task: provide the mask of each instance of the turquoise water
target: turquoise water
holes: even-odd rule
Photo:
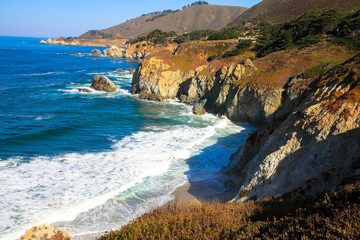
[[[221,190],[225,177],[218,171],[228,163],[230,155],[242,144],[247,133],[253,129],[245,124],[237,124],[212,115],[196,116],[191,113],[191,106],[180,103],[174,100],[158,103],[141,100],[136,96],[130,94],[132,77],[128,69],[137,67],[137,62],[93,56],[89,54],[94,47],[46,45],[39,44],[40,38],[27,38],[0,37],[0,213],[0,239],[15,239],[25,233],[25,229],[45,222],[58,224],[75,237],[88,233],[102,234],[106,230],[117,228],[152,208],[165,203],[174,198],[171,194],[176,187],[187,181],[191,182],[203,180],[213,181],[212,190]],[[96,92],[86,93],[79,92],[77,88],[89,88],[92,77],[96,74],[107,75],[120,89],[113,93]],[[127,71],[122,75],[114,71],[120,67]]]

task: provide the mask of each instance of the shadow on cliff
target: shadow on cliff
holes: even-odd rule
[[[229,164],[230,156],[235,152],[237,147],[241,147],[245,141],[248,133],[255,131],[255,128],[249,124],[245,123],[239,124],[245,128],[242,131],[225,137],[219,138],[216,143],[201,150],[201,153],[186,160],[189,170],[185,172],[189,183],[189,187],[188,192],[193,196],[205,200],[209,200],[217,199],[221,201],[226,201],[230,200],[234,197],[238,189],[229,190],[224,187],[224,183],[229,179],[221,169]]]
[[[319,193],[328,191],[352,178],[356,170],[360,168],[360,129],[356,128],[340,134],[331,134],[324,140],[318,141],[312,136],[306,136],[307,132],[295,129],[287,134],[291,136],[295,132],[304,138],[299,149],[283,158],[276,167],[277,171],[272,176],[265,180],[250,191],[260,192],[264,193],[259,197],[256,193],[248,195],[251,198],[262,198],[276,195],[278,196],[283,194],[296,197],[310,195],[314,196]],[[255,168],[247,175],[248,166],[244,166],[244,172],[240,173],[243,177],[242,181],[248,183],[250,178],[255,178],[260,171],[260,167],[261,163]],[[259,151],[257,155],[268,156],[282,147],[274,145],[271,149],[266,148]],[[267,137],[272,138],[272,142],[276,142],[282,135],[277,133],[277,137],[271,136]]]

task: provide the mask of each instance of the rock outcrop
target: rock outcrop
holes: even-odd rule
[[[100,50],[96,49],[94,49],[93,51],[92,49],[91,55],[98,56],[102,56],[102,52]]]
[[[133,77],[132,88],[132,93],[148,99],[157,99],[178,98],[182,102],[193,103],[203,99],[207,99],[204,109],[209,112],[227,116],[231,120],[251,123],[257,126],[263,126],[270,122],[275,112],[282,105],[283,87],[293,75],[302,73],[310,67],[320,63],[321,59],[327,57],[336,58],[343,49],[330,46],[322,43],[307,49],[283,51],[275,53],[253,62],[246,56],[239,56],[230,60],[214,60],[208,63],[207,59],[211,52],[218,45],[202,44],[206,46],[181,46],[171,53],[166,51],[152,54],[142,60]],[[329,49],[332,53],[329,56]]]
[[[201,49],[201,45],[183,47],[181,46],[172,53],[154,53],[142,60],[133,77],[132,93],[138,93],[141,98],[160,101],[167,98],[178,98],[183,102],[192,103],[199,102],[193,109],[194,114],[202,114],[206,111],[226,116],[232,120],[250,122],[261,129],[249,135],[245,143],[231,158],[231,162],[226,171],[236,177],[232,180],[240,190],[235,200],[242,201],[252,198],[261,198],[293,192],[300,194],[315,193],[329,189],[360,170],[360,106],[359,55],[342,65],[338,65],[342,59],[348,59],[355,55],[344,48],[322,42],[310,47],[276,52],[252,62],[247,55],[230,59],[206,61],[214,46],[208,46]],[[330,62],[328,69],[337,65],[325,75],[308,77],[305,73],[310,69],[315,69],[324,62]]]
[[[114,45],[109,48],[104,50],[103,53],[104,56],[112,58],[123,58],[124,56],[124,50],[120,48],[118,48],[118,47]]]
[[[92,80],[92,85],[89,87],[98,91],[113,92],[117,91],[117,87],[115,85],[110,79],[105,76],[101,75],[95,75]]]
[[[133,67],[130,67],[129,70],[130,74],[134,74],[135,71]]]
[[[207,101],[206,99],[201,102],[197,104],[192,108],[192,112],[196,115],[204,115],[206,113],[206,109],[204,107]]]
[[[284,101],[291,101],[292,103],[284,102],[283,107],[276,112],[273,121],[267,126],[249,135],[245,144],[232,157],[228,170],[236,175],[240,190],[235,200],[244,201],[250,198],[261,198],[283,194],[291,192],[294,194],[315,193],[328,190],[340,183],[347,178],[360,173],[360,54],[345,63],[332,69],[308,85],[300,86],[305,84],[301,81],[287,86],[286,93],[301,88],[293,98],[284,98]],[[289,104],[296,107],[289,108]]]
[[[57,227],[54,227],[46,223],[41,225],[35,226],[28,230],[26,230],[26,232],[25,236],[20,239],[24,240],[71,240],[69,233]]]

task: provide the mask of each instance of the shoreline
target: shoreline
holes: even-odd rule
[[[189,202],[201,204],[202,200],[208,202],[217,201],[223,203],[230,201],[236,196],[237,192],[236,190],[227,190],[223,187],[222,191],[216,190],[211,190],[211,187],[214,183],[208,180],[204,180],[200,181],[192,182],[187,181],[182,185],[178,186],[171,194],[175,198],[161,206],[159,206],[160,208],[168,206],[169,204],[184,203],[189,203]],[[73,236],[71,236],[72,240],[97,240],[95,239],[107,233],[99,235],[98,236],[99,232],[95,233],[88,233],[80,234]],[[109,233],[111,230],[105,230]]]

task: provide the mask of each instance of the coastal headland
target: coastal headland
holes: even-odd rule
[[[132,78],[132,94],[138,94],[139,98],[154,101],[162,101],[166,99],[177,99],[181,102],[194,105],[193,114],[213,113],[237,122],[247,122],[257,127],[256,131],[248,135],[246,140],[231,157],[229,165],[221,170],[229,177],[222,194],[203,191],[207,183],[187,184],[174,192],[177,202],[197,199],[192,204],[199,204],[198,199],[214,199],[214,195],[222,201],[231,201],[239,204],[243,215],[237,229],[224,223],[224,230],[215,237],[230,238],[244,237],[247,233],[258,238],[263,232],[268,237],[286,236],[285,232],[275,233],[266,227],[266,217],[285,216],[281,222],[273,221],[277,229],[286,229],[289,224],[298,223],[298,212],[302,216],[301,221],[306,222],[315,233],[302,230],[286,237],[312,236],[323,237],[328,233],[335,236],[346,227],[342,226],[334,233],[329,230],[317,230],[316,225],[331,228],[322,218],[336,220],[336,213],[328,218],[323,208],[330,208],[329,205],[349,200],[349,208],[330,210],[347,216],[351,227],[342,236],[347,239],[358,235],[359,226],[354,223],[358,216],[360,169],[360,63],[359,24],[360,12],[357,7],[357,11],[343,12],[338,9],[323,10],[306,13],[284,23],[264,23],[258,26],[251,22],[241,27],[244,38],[219,39],[213,36],[235,31],[227,28],[217,32],[197,32],[198,39],[187,33],[175,35],[157,29],[135,39],[127,45],[111,44],[111,48],[97,54],[114,58],[125,58],[141,61]],[[159,220],[160,225],[150,224],[138,229],[131,224],[99,239],[111,239],[131,233],[139,237],[150,233],[157,238],[174,235],[180,226],[165,228],[166,223]],[[246,206],[254,211],[264,205],[273,206],[281,202],[291,205],[291,210],[279,210],[279,214],[268,213],[257,216],[245,210]],[[216,235],[206,235],[212,225],[206,222],[204,229],[192,229],[200,238],[211,238]],[[163,213],[158,209],[132,222],[141,225],[147,217],[155,221],[153,217]],[[265,224],[252,229],[244,227],[248,217],[253,221],[264,220]],[[177,204],[167,206],[164,217],[173,215]],[[298,209],[296,205],[307,207],[311,213],[318,212],[322,214],[318,219],[304,210]],[[213,210],[205,208],[200,210],[204,216]],[[311,208],[305,197],[315,203]],[[160,233],[161,226],[170,233]],[[177,232],[184,238],[191,236]],[[224,204],[227,212],[232,207]],[[205,207],[206,201],[200,204]]]

